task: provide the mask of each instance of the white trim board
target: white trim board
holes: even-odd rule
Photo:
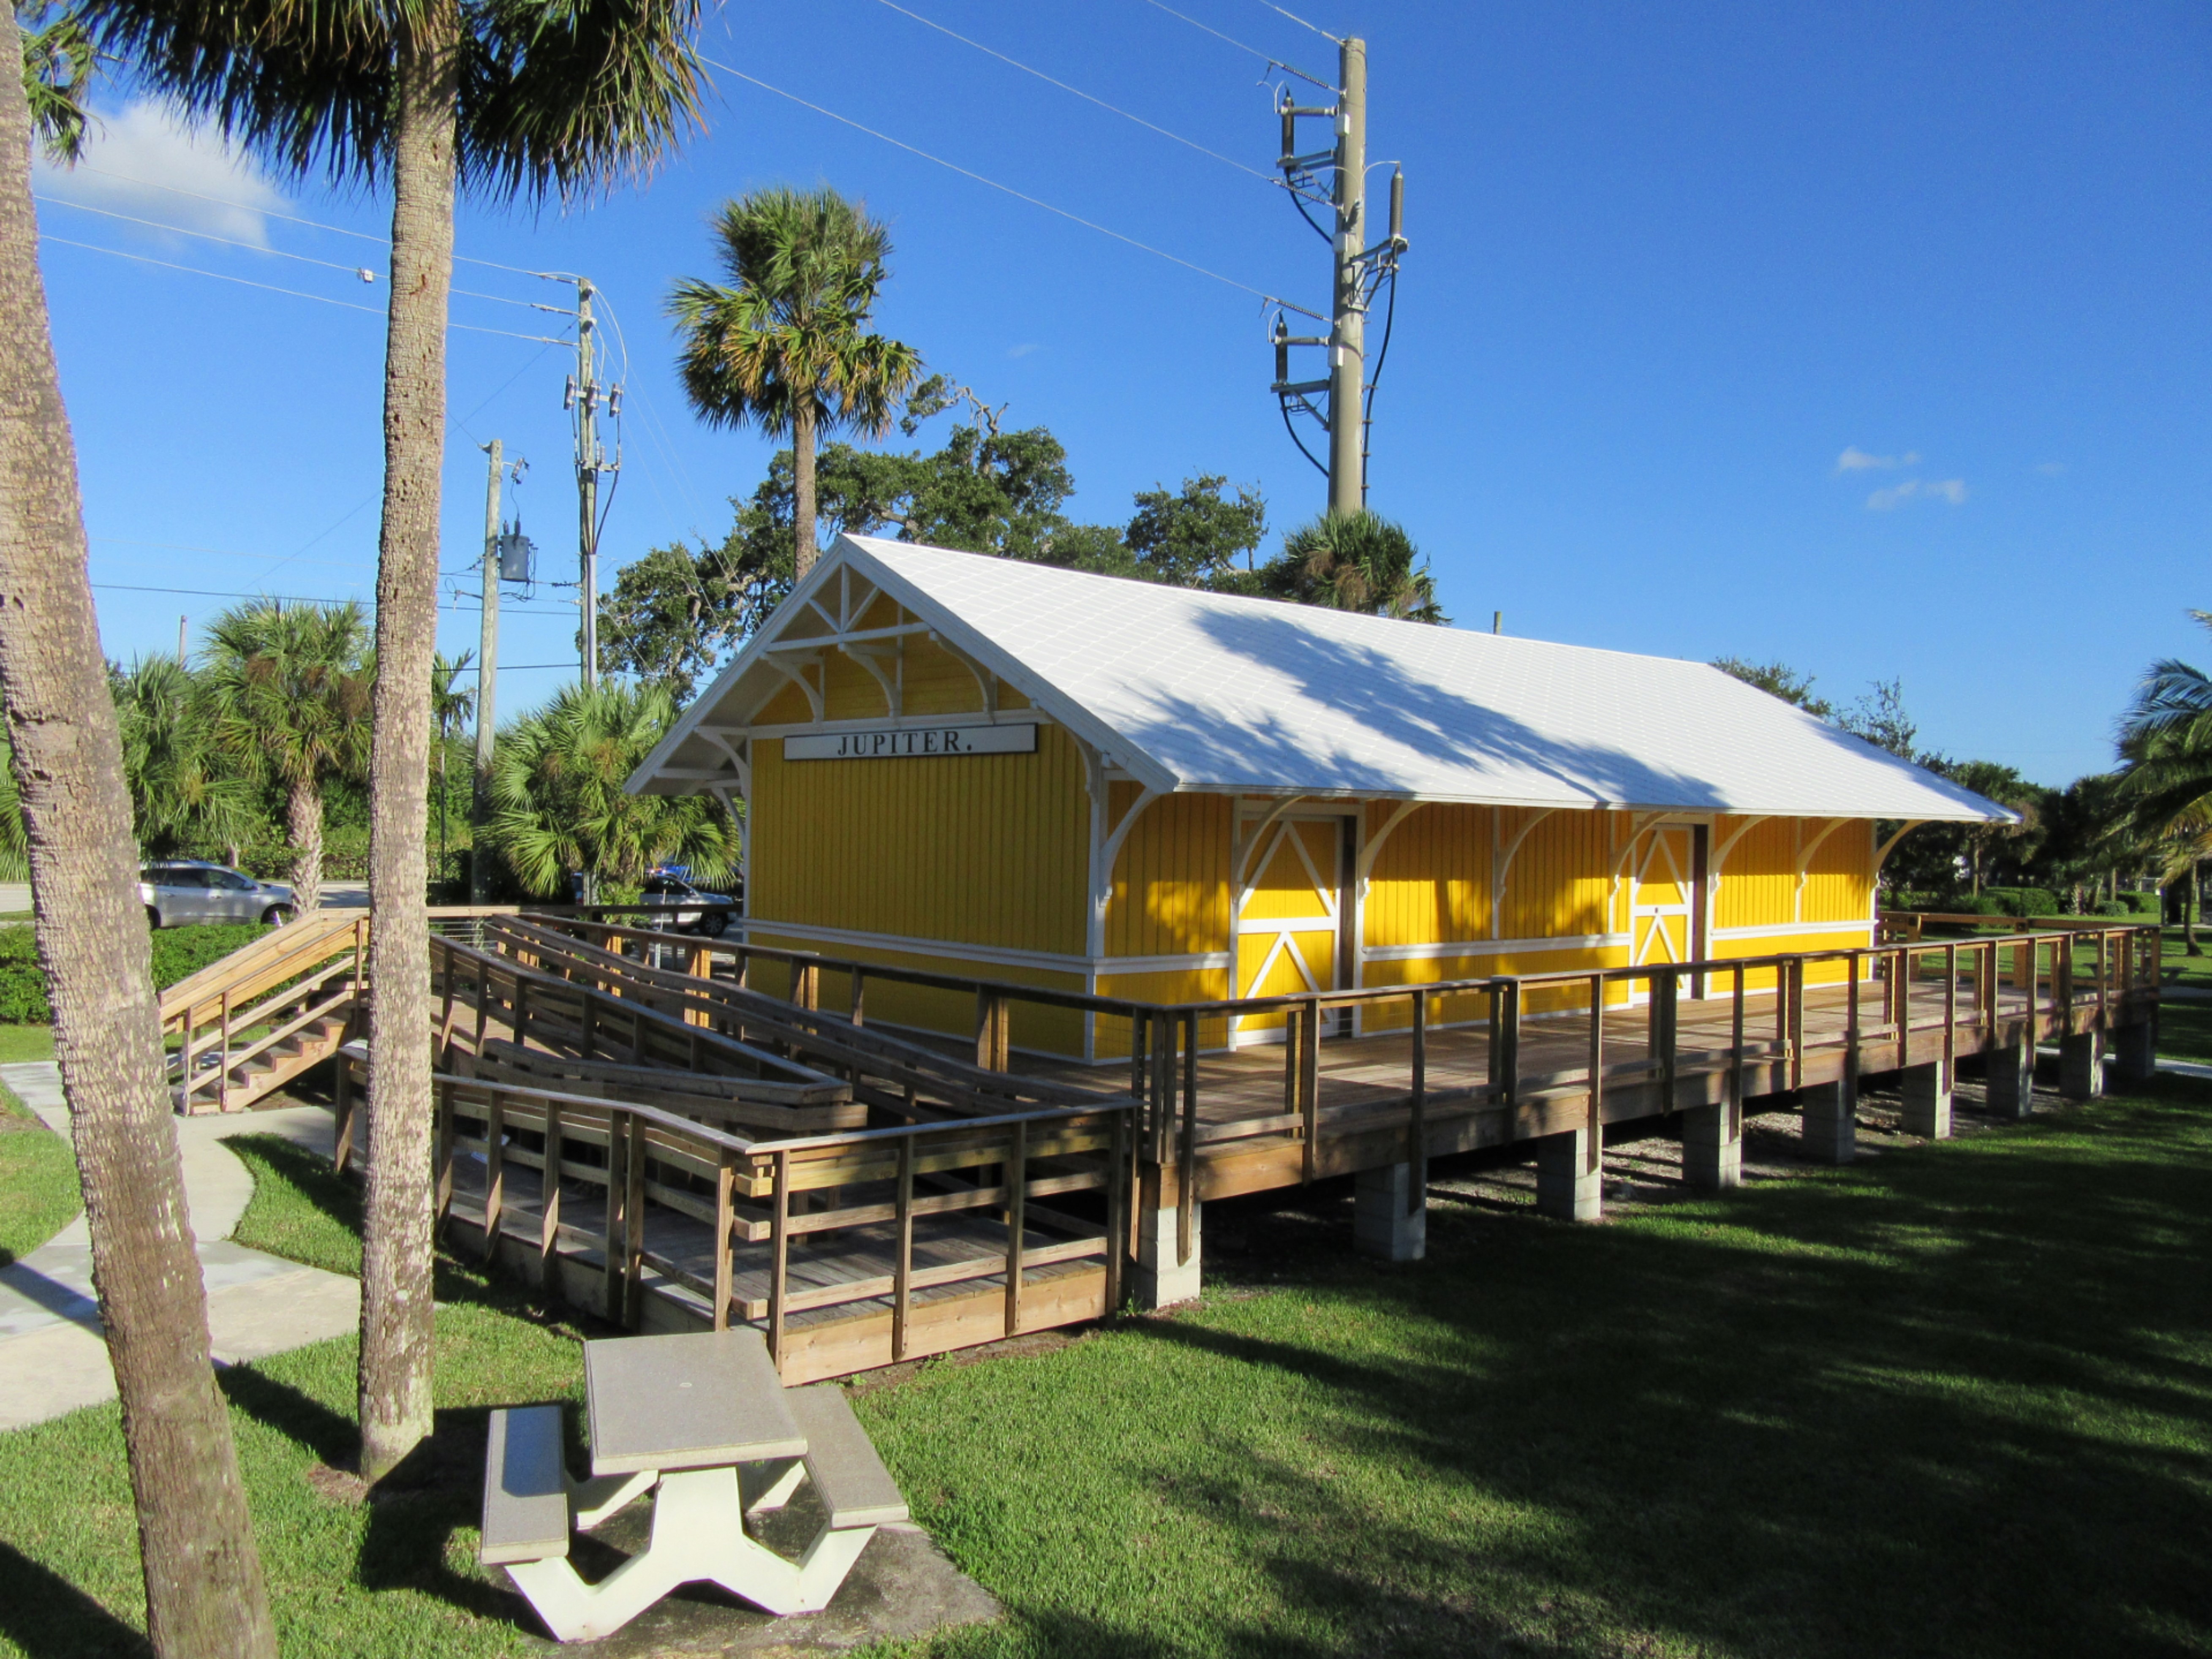
[[[1627,933],[1602,934],[1549,938],[1437,942],[1361,948],[1360,957],[1363,962],[1444,960],[1516,953],[1623,947],[1631,942]]]
[[[743,924],[746,932],[781,935],[815,942],[913,956],[936,957],[1004,966],[1029,968],[1075,975],[1188,971],[1224,969],[1231,964],[1227,952],[1133,957],[1095,957],[997,947],[908,936],[891,935],[750,917]]]

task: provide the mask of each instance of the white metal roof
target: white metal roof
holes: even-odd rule
[[[886,540],[842,537],[801,590],[816,594],[848,566],[1154,788],[1264,794],[1352,795],[1568,808],[1613,807],[1793,816],[2003,822],[2007,811],[1704,664],[1407,623],[1267,600],[1228,597]],[[804,607],[792,602],[724,672],[631,779],[631,788],[680,793],[712,757],[693,733],[702,722],[738,727],[785,682],[763,657]],[[819,616],[793,631],[819,634]]]

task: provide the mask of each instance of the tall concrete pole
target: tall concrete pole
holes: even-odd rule
[[[470,882],[471,904],[486,902],[486,876],[483,852],[490,812],[490,787],[495,724],[495,688],[500,568],[501,499],[503,462],[502,441],[495,438],[484,446],[490,457],[482,586],[482,605],[471,820],[473,827]]]
[[[1358,512],[1364,507],[1364,329],[1360,255],[1366,246],[1365,183],[1366,53],[1364,40],[1351,37],[1341,41],[1335,200],[1336,228],[1329,380],[1329,511],[1341,515]]]
[[[581,611],[581,678],[586,690],[596,687],[598,678],[596,596],[597,485],[601,458],[596,428],[596,410],[599,390],[594,375],[594,323],[592,307],[594,287],[587,278],[578,280],[578,375],[574,395],[577,401],[576,459],[580,512],[579,602]]]

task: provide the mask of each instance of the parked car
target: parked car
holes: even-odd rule
[[[668,907],[668,914],[649,917],[650,926],[717,939],[726,931],[736,901],[729,895],[696,889],[683,875],[663,872],[649,876],[642,886],[641,902],[649,907]]]
[[[142,869],[140,891],[151,926],[156,928],[191,924],[252,922],[282,927],[297,916],[295,890],[287,884],[262,882],[240,872],[207,861],[177,860],[149,865]]]

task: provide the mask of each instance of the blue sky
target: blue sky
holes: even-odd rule
[[[1376,419],[1370,505],[1410,526],[1461,624],[1659,654],[1784,659],[1844,700],[1895,676],[1930,747],[2008,762],[2051,783],[2109,765],[2111,724],[2149,659],[2212,655],[2186,608],[2212,605],[2203,560],[2212,520],[2212,121],[2207,14],[2193,5],[1319,5],[1313,21],[1370,40],[1371,156],[1405,162],[1410,252]],[[455,312],[452,352],[445,563],[459,571],[481,544],[484,439],[532,463],[518,500],[549,579],[574,580],[575,495],[561,400],[568,352],[513,336],[557,336],[568,291],[527,271],[580,270],[601,288],[629,345],[624,463],[602,551],[609,567],[680,536],[720,533],[770,446],[698,425],[676,392],[662,300],[672,277],[709,271],[704,220],[722,198],[768,181],[830,182],[890,222],[896,252],[878,322],[944,370],[1067,443],[1084,519],[1120,523],[1133,491],[1209,471],[1261,489],[1277,532],[1319,509],[1322,486],[1281,430],[1258,289],[1322,306],[1328,252],[1269,184],[1027,76],[875,0],[823,0],[806,7],[731,6],[708,15],[705,50],[731,68],[1226,278],[1212,281],[721,73],[705,134],[643,187],[580,211],[465,206]],[[79,448],[105,640],[114,656],[173,650],[180,613],[198,629],[235,592],[331,597],[373,593],[380,449],[380,305],[386,202],[260,175],[114,85],[91,171],[40,182],[44,253],[61,367]],[[1263,173],[1277,144],[1264,62],[1141,0],[917,0],[908,9]],[[502,714],[550,693],[573,653],[573,590],[504,608]],[[1331,43],[1256,0],[1178,0],[1176,9],[1275,58],[1328,76]],[[442,643],[473,646],[477,617],[457,605]]]

